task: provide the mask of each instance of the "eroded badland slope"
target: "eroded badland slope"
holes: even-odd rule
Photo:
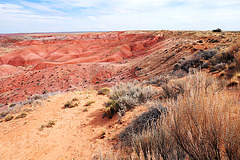
[[[109,100],[110,96],[97,94],[96,90],[106,86],[110,87],[119,82],[127,82],[135,79],[141,82],[145,80],[145,84],[154,84],[153,88],[161,89],[159,76],[165,74],[177,77],[182,77],[188,74],[190,68],[204,68],[208,72],[216,76],[226,76],[229,80],[229,76],[237,66],[231,66],[236,60],[224,63],[220,62],[209,64],[209,58],[205,58],[209,53],[212,57],[215,51],[203,52],[212,49],[216,49],[220,52],[237,40],[238,32],[223,32],[217,33],[209,31],[204,32],[186,31],[128,31],[122,32],[80,33],[25,34],[5,35],[0,35],[0,109],[1,113],[0,134],[0,159],[86,159],[97,158],[97,153],[111,149],[116,149],[118,145],[118,134],[137,116],[147,110],[146,104],[130,110],[121,119],[115,114],[111,120],[104,116],[106,104]],[[228,91],[239,99],[239,90],[235,89]],[[240,75],[238,81],[229,85],[239,85]],[[75,103],[74,107],[69,107],[70,102]],[[153,99],[163,99],[156,95]]]
[[[194,53],[201,49],[205,50],[212,48],[218,44],[223,42],[227,43],[231,41],[228,37],[222,38],[222,34],[203,33],[199,32],[157,31],[153,32],[136,31],[120,32],[69,34],[39,34],[9,35],[2,35],[0,39],[1,43],[0,66],[0,98],[0,103],[12,103],[23,100],[33,95],[49,92],[64,91],[68,90],[81,89],[91,85],[99,86],[122,80],[126,80],[130,78],[143,78],[156,75],[163,72],[172,70],[175,63],[183,57]]]

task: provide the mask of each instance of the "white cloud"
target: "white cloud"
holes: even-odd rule
[[[20,1],[21,3],[24,7],[28,7],[33,10],[34,9],[35,11],[39,11],[51,13],[59,13],[57,14],[64,13],[60,11],[55,9],[50,8],[47,3],[43,3],[43,4],[36,3],[25,1]]]
[[[58,31],[70,31],[109,30],[158,29],[181,30],[185,29],[198,30],[207,30],[219,27],[225,30],[239,30],[240,22],[238,21],[240,13],[240,0],[211,0],[213,1],[205,0],[123,0],[70,0],[43,0],[38,3],[36,2],[29,2],[29,0],[22,0],[14,3],[4,3],[0,2],[0,32],[32,32],[47,31],[51,32]]]

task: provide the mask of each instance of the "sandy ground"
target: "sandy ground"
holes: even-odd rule
[[[53,159],[57,160],[66,159],[75,159],[85,160],[92,159],[100,150],[104,152],[109,150],[117,144],[116,136],[122,129],[128,125],[128,122],[141,113],[147,108],[143,107],[139,107],[138,109],[128,112],[119,124],[119,119],[116,115],[113,119],[102,118],[103,113],[104,103],[108,100],[108,96],[99,95],[95,92],[91,91],[87,92],[70,92],[66,94],[59,94],[49,98],[40,105],[34,107],[34,111],[29,112],[26,118],[14,119],[8,122],[4,122],[0,123],[0,137],[1,141],[0,148],[0,159],[3,160],[7,159],[22,160]],[[66,102],[74,98],[79,98],[80,105],[74,108],[62,108]],[[48,123],[49,120],[53,120],[57,123],[51,128],[44,128],[40,130],[41,125]],[[91,100],[96,101],[91,106],[87,107],[84,105]],[[105,138],[100,138],[103,132],[105,133]],[[85,107],[88,111],[84,112]]]

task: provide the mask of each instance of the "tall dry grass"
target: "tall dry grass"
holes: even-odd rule
[[[166,104],[167,108],[166,114],[161,114],[157,122],[155,123],[151,123],[147,128],[143,128],[140,132],[132,132],[131,145],[120,152],[121,153],[116,159],[152,160],[183,159],[205,159],[209,160],[214,159],[218,160],[223,159],[237,160],[240,159],[240,104],[239,95],[233,95],[226,89],[222,85],[219,81],[211,77],[208,77],[202,73],[196,73],[186,77],[186,84],[184,89],[184,93],[180,94],[176,99],[169,99]]]
[[[214,78],[205,76],[203,73],[196,73],[193,75],[189,75],[186,79],[186,83],[184,93],[179,95],[176,99],[172,99],[167,102],[168,112],[165,118],[161,118],[156,125],[149,126],[149,128],[141,132],[141,134],[135,134],[132,139],[132,152],[140,159],[216,159],[240,159],[240,100],[230,95],[228,91],[224,89],[221,83]]]
[[[229,47],[226,52],[234,57],[234,60],[236,64],[236,68],[239,72],[240,70],[240,38],[238,38],[238,40]]]
[[[227,91],[218,89],[218,85],[215,79],[210,85],[207,77],[200,73],[188,77],[186,89],[184,94],[179,96],[176,101],[170,101],[168,105],[171,106],[171,113],[169,118],[170,128],[170,132],[179,146],[183,149],[188,156],[194,159],[224,159],[222,158],[236,159],[240,159],[240,108],[239,101],[229,95]]]

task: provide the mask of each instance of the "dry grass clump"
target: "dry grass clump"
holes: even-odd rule
[[[156,91],[150,86],[146,86],[142,83],[136,82],[132,82],[134,83],[120,83],[112,87],[110,95],[111,103],[107,103],[106,108],[106,109],[111,111],[112,112],[117,113],[121,116],[123,116],[127,110],[128,110],[136,106],[146,102],[154,97],[155,94],[156,96]]]
[[[162,74],[158,76],[154,76],[156,77],[149,79],[151,80],[144,83],[148,83],[153,85],[160,86],[164,84],[166,84],[171,80],[171,76],[170,75],[166,75]]]
[[[15,119],[24,118],[27,116],[27,113],[23,112],[16,117],[15,118]]]
[[[13,115],[7,115],[4,120],[5,120],[6,122],[11,120],[15,117]]]
[[[52,127],[57,123],[53,120],[48,120],[50,121],[46,124],[42,124],[39,130],[41,131],[42,130],[45,128],[51,128]]]
[[[8,111],[4,111],[0,113],[0,118],[3,118],[7,116],[10,112]]]
[[[85,105],[86,106],[90,106],[94,103],[96,102],[93,100],[89,100],[91,101],[87,101]]]
[[[63,108],[71,108],[75,107],[79,105],[79,100],[77,98],[73,98],[72,100],[65,103]]]
[[[85,108],[81,111],[86,112],[90,109],[86,108]]]
[[[117,101],[110,99],[106,104],[105,112],[103,116],[104,118],[105,116],[111,119],[115,113],[117,113],[120,109],[120,107]]]
[[[159,98],[162,99],[173,99],[171,98],[175,99],[179,96],[177,95],[184,93],[185,89],[186,82],[183,80],[174,80],[170,81],[168,84],[164,84],[160,87],[162,87],[162,91],[160,93]]]
[[[166,114],[166,108],[161,105],[163,104],[156,104],[156,105],[150,108],[149,111],[145,112],[134,120],[129,127],[125,128],[125,130],[120,134],[119,138],[122,144],[122,146],[130,146],[132,143],[132,139],[135,134],[139,134],[143,132],[142,131],[147,129],[150,125],[151,127],[155,125],[160,117]]]
[[[108,95],[110,92],[110,88],[105,87],[101,89],[98,91],[99,96],[100,95]]]
[[[183,94],[186,90],[190,90],[187,87],[187,83],[189,82],[184,79],[174,79],[172,80],[171,80],[167,83],[165,83],[161,85],[162,89],[159,93],[159,98],[163,100],[164,99],[177,99],[178,96]],[[217,81],[213,78],[209,76],[210,77],[206,77],[206,81],[203,87],[206,88],[214,83],[216,83],[216,90],[222,90],[227,84],[228,83],[224,80],[217,80]],[[197,83],[202,80],[200,80],[196,77],[199,77],[193,74],[189,74],[188,78],[189,77],[194,77],[194,78],[196,82],[194,83]],[[193,73],[197,72],[193,70]]]
[[[173,159],[184,159],[186,156],[186,154],[176,142],[169,131],[168,130],[167,125],[165,121],[162,122],[158,121],[158,123],[142,131],[141,134],[137,134],[133,135],[132,142],[132,150],[135,155],[137,155],[137,159],[155,159],[157,160],[162,159],[166,160]]]
[[[239,159],[240,154],[240,150],[239,146],[240,142],[240,116],[239,103],[229,97],[225,91],[221,91],[217,89],[217,84],[213,82],[211,85],[207,85],[207,78],[202,74],[198,74],[189,78],[187,82],[187,91],[182,95],[178,97],[177,101],[170,101],[168,105],[172,108],[171,117],[169,123],[171,123],[170,127],[170,131],[172,135],[177,143],[185,152],[190,157],[194,159],[220,159],[227,158],[234,159]],[[231,157],[229,157],[228,153],[231,153]]]

